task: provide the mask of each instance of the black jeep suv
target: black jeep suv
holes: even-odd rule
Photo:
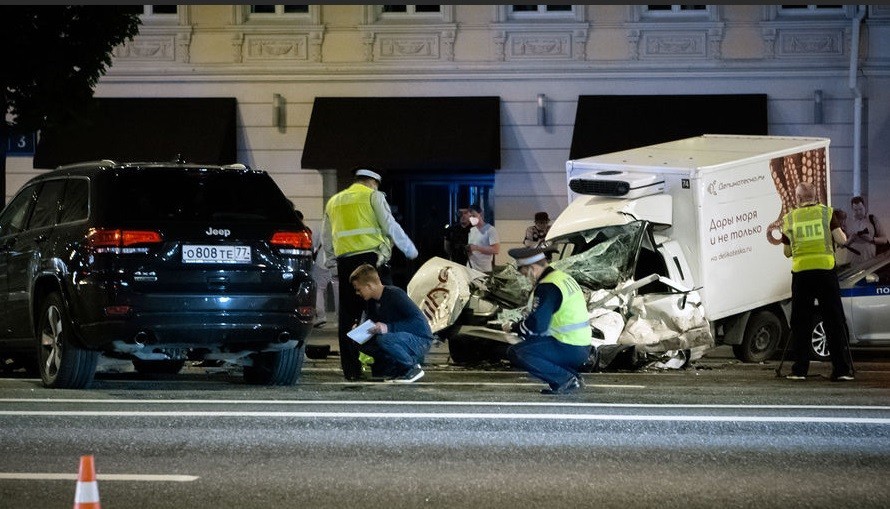
[[[177,373],[187,360],[223,361],[243,365],[244,380],[252,384],[291,385],[299,380],[315,305],[315,287],[311,275],[312,232],[299,221],[291,204],[268,174],[239,165],[215,166],[176,163],[119,163],[105,160],[60,167],[28,181],[0,214],[0,355],[9,363],[36,358],[42,381],[49,388],[85,388],[93,379],[99,355],[131,359],[137,371]]]

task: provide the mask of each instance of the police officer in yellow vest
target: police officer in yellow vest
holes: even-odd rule
[[[792,258],[792,300],[791,323],[795,354],[795,359],[791,373],[785,377],[792,380],[805,380],[808,375],[811,334],[815,321],[817,308],[825,326],[832,365],[831,381],[852,381],[854,373],[843,309],[835,266],[834,247],[845,243],[846,238],[830,207],[818,203],[814,186],[808,182],[802,182],[795,188],[797,207],[783,217],[783,239],[785,256]]]
[[[354,184],[331,197],[325,207],[322,231],[322,243],[328,268],[336,268],[338,274],[348,278],[358,266],[366,263],[375,266],[383,284],[392,285],[392,277],[388,263],[391,257],[393,242],[411,260],[418,256],[417,248],[394,218],[384,195],[378,189],[382,176],[375,170],[366,167],[355,170]],[[349,284],[339,284],[338,330],[341,366],[346,380],[360,380],[362,376],[358,345],[346,335],[361,317],[364,303]]]
[[[511,249],[507,253],[515,259],[519,271],[533,283],[534,287],[528,316],[519,324],[504,324],[503,330],[518,333],[523,340],[508,349],[507,356],[512,363],[525,369],[533,376],[546,382],[550,386],[540,392],[550,395],[566,394],[578,391],[583,385],[583,381],[577,370],[588,360],[592,343],[591,329],[588,322],[588,312],[584,295],[578,283],[568,274],[550,267],[546,255],[552,248],[526,247]]]

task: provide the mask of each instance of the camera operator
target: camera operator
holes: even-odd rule
[[[848,241],[845,245],[850,249],[850,263],[855,264],[872,258],[886,249],[888,244],[888,239],[881,224],[874,215],[868,214],[864,199],[860,196],[854,196],[851,200],[851,205],[853,216],[850,226],[850,233]]]

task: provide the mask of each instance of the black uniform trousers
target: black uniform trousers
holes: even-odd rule
[[[815,323],[817,307],[823,321],[832,363],[832,377],[854,374],[845,318],[836,271],[835,269],[825,270],[815,269],[792,273],[792,300],[791,325],[795,352],[792,373],[801,376],[806,376],[809,368],[812,333]]]
[[[366,303],[357,295],[353,286],[349,281],[349,277],[356,268],[366,263],[376,267],[382,283],[387,286],[392,284],[391,270],[387,263],[377,267],[378,254],[374,252],[368,252],[352,255],[344,255],[336,257],[339,283],[338,336],[340,351],[340,360],[344,376],[348,380],[358,380],[361,376],[361,364],[359,360],[359,345],[346,335],[360,319]]]

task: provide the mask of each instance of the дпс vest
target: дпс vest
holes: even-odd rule
[[[540,283],[552,283],[558,287],[562,295],[562,304],[552,316],[548,332],[559,341],[570,345],[585,346],[591,345],[591,331],[588,321],[588,311],[583,292],[577,282],[567,274],[561,271],[554,270],[541,279]]]
[[[796,208],[783,217],[783,230],[786,236],[791,239],[792,257],[792,272],[820,269],[828,270],[835,267],[835,261],[830,226],[830,221],[832,214],[833,208],[819,204]]]

